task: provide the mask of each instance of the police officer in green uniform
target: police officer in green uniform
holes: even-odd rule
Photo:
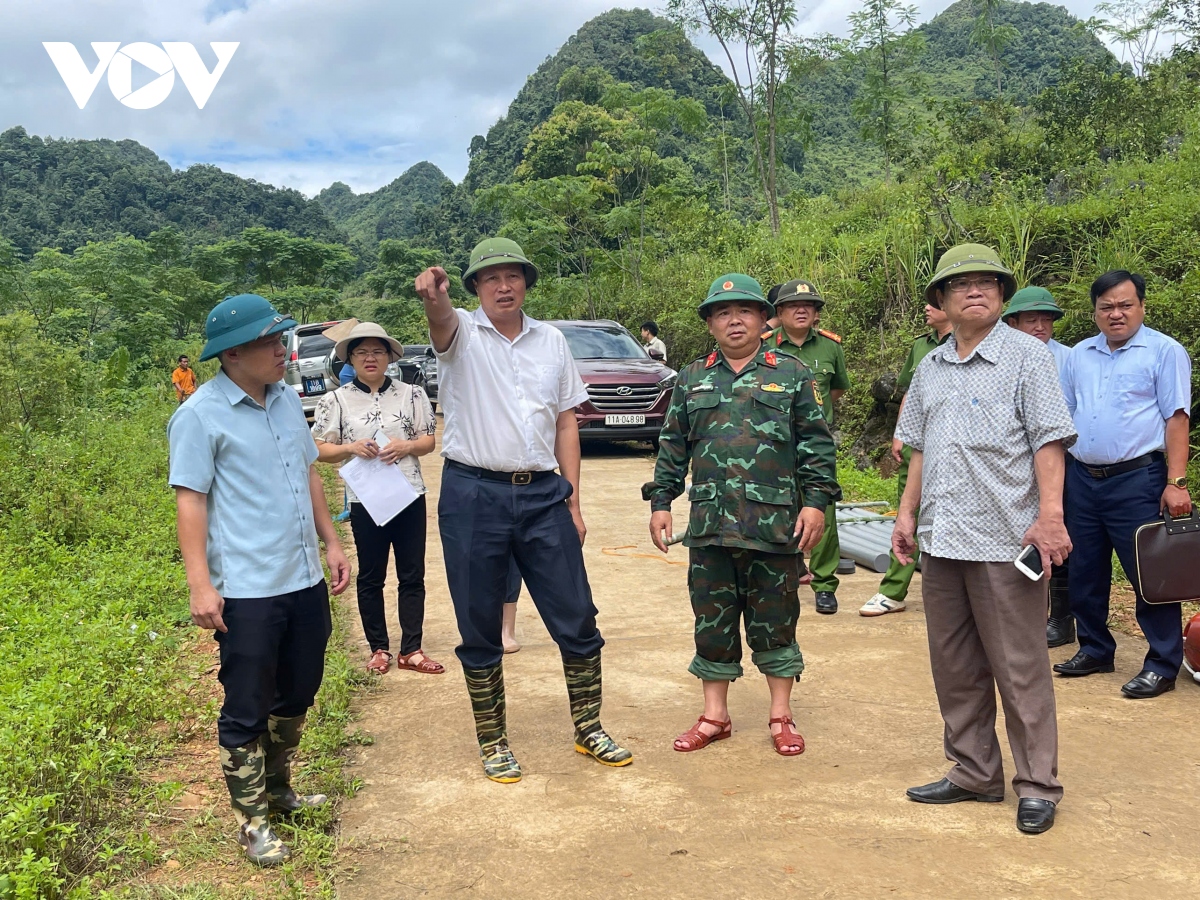
[[[804,744],[789,709],[792,685],[805,666],[794,635],[799,608],[797,591],[804,569],[801,551],[810,551],[822,537],[826,508],[842,496],[835,477],[834,445],[813,388],[813,373],[796,358],[772,350],[760,339],[771,308],[754,278],[732,273],[716,280],[698,309],[719,346],[708,357],[697,360],[680,371],[663,428],[654,480],[643,486],[643,497],[651,502],[650,532],[655,545],[665,552],[672,536],[671,502],[682,493],[689,463],[692,471],[689,524],[684,542],[689,548],[689,589],[695,617],[696,654],[688,670],[703,681],[704,713],[673,745],[680,752],[697,750],[732,734],[727,702],[729,683],[743,674],[739,619],[743,617],[753,662],[766,677],[771,693],[770,727],[776,752],[789,757],[803,752]]]
[[[810,281],[797,279],[778,286],[774,305],[780,324],[768,337],[766,342],[771,349],[794,356],[806,365],[813,373],[816,396],[828,425],[832,428],[834,416],[834,403],[851,385],[839,335],[816,328],[825,302]],[[836,504],[830,504],[826,510],[824,536],[811,552],[808,566],[813,576],[811,587],[815,594],[815,605],[817,613],[834,614],[838,608],[836,593],[839,582],[836,571],[840,558],[840,546],[836,524]]]
[[[889,553],[889,565],[878,590],[859,611],[862,616],[873,617],[906,610],[907,593],[916,567],[915,560],[907,565],[900,563],[893,553]],[[925,307],[925,324],[933,330],[916,339],[897,379],[898,389],[906,395],[916,369],[925,356],[949,338],[952,327],[944,311],[927,303]],[[912,449],[894,438],[891,452],[898,465],[898,497],[904,495]],[[904,410],[902,398],[900,409]]]

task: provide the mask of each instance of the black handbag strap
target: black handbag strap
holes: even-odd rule
[[[1173,518],[1168,511],[1164,509],[1164,521],[1167,535],[1174,535],[1200,532],[1200,513],[1194,508],[1188,517]]]

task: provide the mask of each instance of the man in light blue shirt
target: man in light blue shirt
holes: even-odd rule
[[[214,630],[220,650],[219,680],[226,692],[217,725],[222,765],[239,827],[238,839],[250,859],[261,865],[281,864],[290,853],[269,826],[268,811],[287,812],[325,801],[323,796],[300,797],[290,786],[290,763],[323,676],[324,652],[332,626],[327,591],[318,550],[318,537],[324,541],[335,595],[346,589],[350,569],[332,524],[320,478],[312,466],[318,456],[297,393],[282,382],[286,353],[280,337],[297,323],[277,313],[263,297],[245,294],[224,299],[206,318],[207,343],[200,360],[220,357],[221,371],[176,411],[169,422],[170,460],[169,484],[176,490],[178,539],[188,579],[192,620],[199,627]]]
[[[1192,363],[1180,343],[1144,325],[1145,282],[1141,276],[1122,270],[1104,274],[1090,287],[1096,321],[1101,333],[1076,345],[1068,357],[1063,390],[1078,433],[1068,465],[1066,519],[1074,550],[1071,557],[1070,604],[1078,626],[1080,651],[1070,660],[1053,668],[1062,675],[1075,676],[1114,671],[1115,642],[1107,625],[1112,553],[1116,553],[1136,592],[1136,618],[1150,646],[1140,673],[1121,688],[1125,696],[1135,699],[1154,697],[1174,689],[1183,654],[1180,604],[1147,605],[1141,596],[1134,555],[1134,533],[1137,527],[1158,517],[1165,507],[1174,517],[1191,513],[1192,505],[1186,482]]]
[[[1070,349],[1053,339],[1054,323],[1063,317],[1064,313],[1047,289],[1035,286],[1028,286],[1016,292],[1004,310],[1002,318],[1007,325],[1043,341],[1054,357],[1061,384]],[[1049,615],[1046,627],[1047,646],[1052,648],[1075,642],[1075,624],[1071,614],[1068,590],[1069,576],[1069,560],[1064,560],[1063,565],[1054,565],[1049,585]]]

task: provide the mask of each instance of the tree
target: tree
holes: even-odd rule
[[[1111,0],[1097,4],[1096,10],[1109,18],[1094,19],[1091,24],[1102,34],[1106,34],[1122,46],[1122,60],[1130,63],[1136,75],[1140,77],[1145,74],[1149,65],[1157,56],[1157,45],[1165,30],[1170,28],[1173,9],[1182,12],[1193,6],[1200,11],[1200,3],[1184,2],[1173,3],[1169,0]]]
[[[788,31],[798,19],[794,0],[668,0],[668,16],[686,31],[707,33],[718,41],[726,57],[739,104],[751,130],[754,161],[768,211],[772,234],[778,234],[780,229],[777,176],[777,150],[780,100],[787,80]]]
[[[860,122],[862,135],[883,150],[885,164],[885,180],[890,181],[892,161],[896,157],[902,139],[901,126],[906,118],[910,124],[913,120],[900,112],[911,91],[921,89],[923,78],[915,67],[925,48],[924,37],[915,28],[917,8],[894,0],[866,0],[861,8],[849,16],[852,43],[862,54],[865,72],[859,91],[851,105],[852,113]]]
[[[1003,99],[1002,71],[1003,67],[1001,56],[1002,52],[1019,34],[1018,30],[1010,25],[997,23],[996,16],[1003,0],[975,0],[979,11],[976,17],[971,34],[971,43],[987,51],[991,59],[996,79],[997,97]]]

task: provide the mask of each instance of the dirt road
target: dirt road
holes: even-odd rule
[[[681,546],[665,562],[650,544],[639,489],[654,465],[647,451],[585,451],[583,478],[589,573],[606,641],[604,724],[636,754],[631,767],[610,770],[574,752],[560,659],[527,597],[521,599],[518,632],[525,649],[506,659],[510,740],[526,774],[518,785],[494,785],[481,774],[465,687],[453,649],[457,641],[434,518],[441,460],[427,457],[425,473],[431,488],[426,649],[449,668],[442,677],[392,671],[361,704],[361,727],[376,737],[351,770],[366,786],[345,811],[343,900],[428,897],[529,898],[761,898],[781,893],[820,898],[1194,897],[1200,890],[1196,845],[1200,768],[1197,735],[1200,689],[1182,679],[1177,692],[1150,702],[1123,701],[1118,687],[1138,670],[1144,644],[1124,639],[1115,674],[1057,683],[1064,796],[1056,827],[1044,836],[1023,836],[1014,827],[1016,802],[931,807],[908,802],[903,789],[943,775],[942,730],[932,687],[919,589],[907,612],[869,621],[855,613],[879,580],[868,572],[844,579],[837,616],[817,616],[804,589],[799,641],[809,667],[795,692],[794,712],[809,749],[790,760],[773,753],[767,729],[767,692],[760,676],[749,675],[731,687],[733,738],[693,754],[675,753],[670,742],[700,713],[699,683],[685,670],[693,651]],[[685,524],[686,502],[675,506],[676,526]],[[1065,648],[1050,652],[1055,662],[1071,654]]]

